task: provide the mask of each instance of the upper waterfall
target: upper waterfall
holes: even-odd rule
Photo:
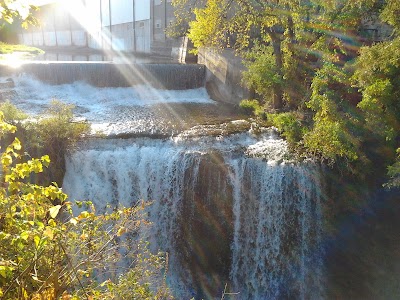
[[[189,89],[204,87],[205,83],[205,67],[201,65],[165,64],[138,64],[103,62],[29,62],[15,68],[0,64],[0,72],[1,76],[10,76],[18,74],[29,74],[42,81],[51,84],[56,85],[72,83],[78,81],[84,81],[94,86],[101,87],[130,87],[136,85],[149,85],[155,88],[160,89],[176,90]]]

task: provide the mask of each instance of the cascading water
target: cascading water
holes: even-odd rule
[[[97,88],[81,82],[56,86],[43,83],[29,76],[13,76],[14,86],[5,91],[17,106],[34,115],[46,108],[53,97],[77,105],[76,113],[90,122],[94,131],[99,130],[107,136],[125,133],[153,135],[160,133],[163,137],[175,136],[175,138],[155,139],[144,138],[128,139],[96,139],[86,142],[67,158],[63,188],[72,199],[93,201],[100,210],[108,204],[130,206],[142,199],[153,202],[147,213],[153,224],[148,234],[154,251],[160,250],[169,252],[168,282],[178,299],[219,299],[226,283],[230,292],[240,292],[231,299],[324,299],[323,267],[321,246],[322,234],[321,191],[317,167],[311,162],[293,163],[286,159],[288,153],[286,143],[269,132],[255,136],[250,133],[227,134],[243,130],[248,122],[234,121],[224,125],[194,126],[203,122],[199,115],[186,113],[192,110],[207,111],[219,116],[218,106],[209,97],[204,88],[179,91],[168,91],[145,85],[114,88]],[[191,109],[176,112],[182,103]],[[176,67],[163,67],[166,74]],[[159,113],[169,111],[168,117],[160,117]],[[170,129],[164,125],[170,121]],[[187,69],[197,74],[198,70]],[[162,103],[161,109],[154,109]],[[177,137],[175,132],[183,132]],[[88,70],[95,67],[85,66]]]
[[[162,89],[177,90],[199,88],[204,86],[205,67],[201,65],[161,64],[132,64],[128,61],[120,64],[115,63],[97,62],[70,62],[26,63],[15,69],[8,66],[0,64],[0,75],[5,76],[15,74],[27,73],[32,75],[41,81],[56,85],[65,84],[71,84],[78,81],[84,81],[94,86],[101,87],[130,87],[134,85],[151,85],[156,88]]]
[[[164,140],[138,139],[134,140],[97,142],[71,155],[67,160],[67,169],[63,187],[72,199],[93,199],[99,208],[108,204],[130,206],[140,199],[155,201],[150,207],[149,215],[153,225],[151,232],[154,247],[170,253],[169,283],[179,299],[187,299],[193,296],[205,299],[217,298],[227,282],[231,291],[241,293],[234,299],[323,299],[322,281],[321,238],[321,201],[317,168],[311,163],[295,164],[282,161],[286,151],[286,142],[268,135],[256,138],[246,134],[237,134],[230,137]]]
[[[311,165],[282,165],[268,166],[262,161],[254,159],[242,158],[233,162],[234,194],[234,239],[232,245],[232,260],[231,277],[233,281],[233,290],[242,292],[239,299],[323,299],[322,281],[322,264],[320,248],[322,222],[318,177]]]

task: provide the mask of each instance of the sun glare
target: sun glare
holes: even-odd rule
[[[14,53],[7,54],[3,54],[3,60],[0,60],[0,63],[4,65],[6,65],[12,68],[19,68],[23,63],[23,56],[27,53],[25,52],[12,52]]]
[[[76,21],[80,23],[83,28],[90,34],[93,36],[99,31],[101,26],[99,17],[96,10],[91,8],[89,3],[85,5],[84,1],[78,0],[72,0],[68,1],[61,1],[59,2],[62,6]]]

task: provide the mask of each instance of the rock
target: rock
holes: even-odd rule
[[[0,89],[5,89],[14,88],[15,86],[14,82],[12,78],[8,78],[4,80],[0,79]]]
[[[16,92],[13,90],[8,90],[4,91],[0,90],[0,101],[3,102],[7,100],[11,100],[12,99],[16,96]]]

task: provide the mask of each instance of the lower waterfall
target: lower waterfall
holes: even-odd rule
[[[310,162],[296,163],[286,160],[287,149],[285,141],[268,134],[255,137],[247,133],[224,137],[178,138],[167,140],[143,139],[91,141],[67,157],[67,167],[63,188],[70,198],[78,200],[90,199],[101,209],[105,204],[131,206],[139,200],[152,201],[148,213],[152,225],[150,234],[152,247],[169,253],[169,266],[167,282],[178,299],[220,299],[226,283],[229,292],[240,293],[228,299],[324,299],[322,247],[322,198],[317,166]]]

